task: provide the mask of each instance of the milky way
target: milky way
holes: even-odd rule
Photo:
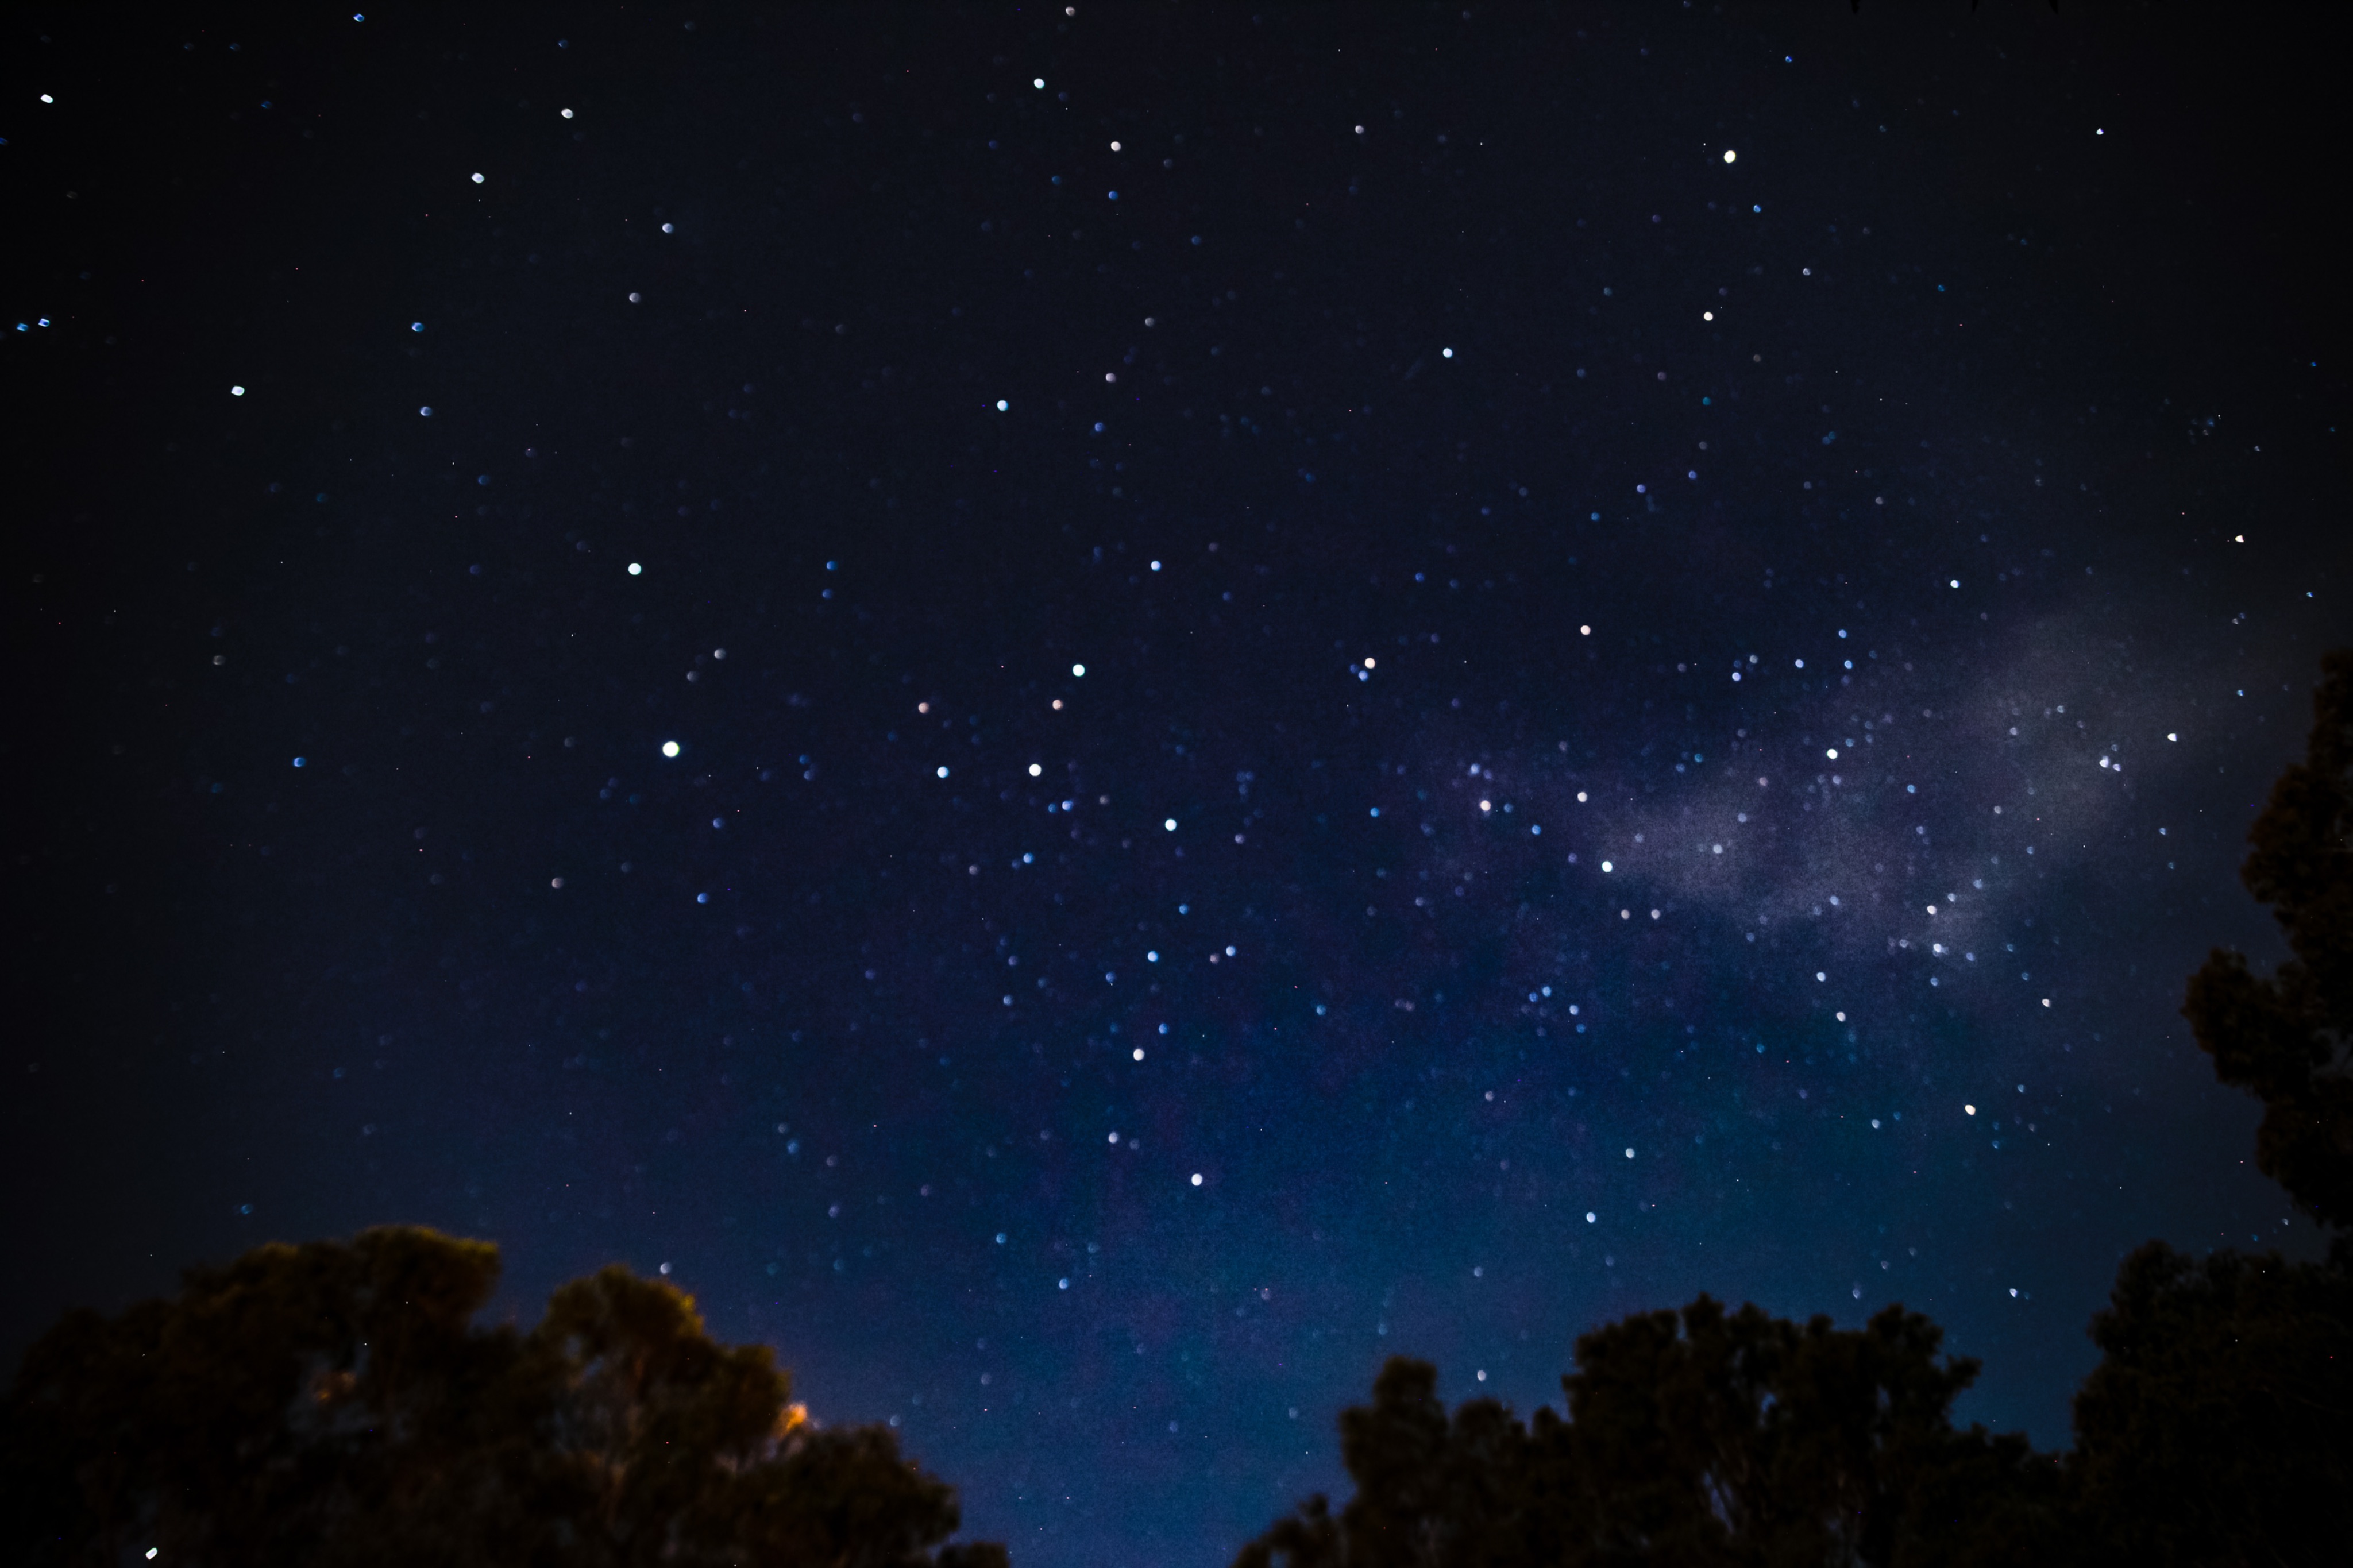
[[[2248,1168],[2254,1109],[2217,1089],[2174,1010],[2208,945],[2277,946],[2232,879],[2247,819],[2303,736],[2319,648],[2343,631],[2344,539],[2323,527],[2338,381],[2245,279],[2199,328],[2173,327],[2238,264],[2165,199],[2225,205],[2233,174],[2187,163],[2131,41],[2033,15],[1900,38],[1839,23],[1774,34],[1693,12],[1527,33],[1472,13],[1126,18],[997,9],[901,23],[614,16],[570,31],[366,17],[273,37],[68,37],[45,45],[54,102],[9,129],[8,155],[62,190],[51,273],[8,352],[70,390],[53,426],[78,467],[21,602],[73,761],[52,799],[56,1045],[25,1045],[17,1157],[54,1194],[16,1264],[26,1312],[121,1301],[247,1246],[411,1220],[498,1240],[519,1317],[557,1280],[617,1258],[691,1289],[721,1337],[773,1342],[821,1420],[885,1420],[1021,1563],[1213,1563],[1339,1469],[1332,1421],[1391,1352],[1436,1360],[1447,1394],[1554,1404],[1577,1332],[1701,1292],[1853,1324],[1893,1300],[1928,1312],[1987,1370],[1963,1414],[2057,1446],[2116,1258],[2141,1240],[2303,1244],[2283,1196]],[[135,148],[117,132],[143,93],[188,117],[185,144]]]

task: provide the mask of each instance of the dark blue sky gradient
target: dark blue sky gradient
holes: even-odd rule
[[[2335,332],[2298,191],[2315,151],[2253,47],[2018,6],[1945,15],[1239,11],[997,8],[309,22],[286,34],[146,31],[61,15],[17,51],[6,147],[47,268],[14,284],[6,351],[48,483],[10,594],[35,696],[12,748],[42,814],[17,860],[49,918],[18,956],[46,1020],[15,1048],[11,1346],[72,1301],[114,1306],[250,1245],[412,1220],[499,1241],[520,1319],[560,1279],[617,1258],[692,1289],[721,1337],[773,1342],[821,1420],[888,1420],[1021,1564],[1213,1563],[1338,1469],[1332,1421],[1393,1352],[1436,1360],[1446,1394],[1552,1403],[1580,1331],[1702,1292],[1852,1324],[1902,1300],[1987,1365],[1965,1414],[2056,1447],[2116,1259],[2137,1242],[2310,1244],[2250,1159],[2254,1107],[2216,1088],[2175,1009],[2210,944],[2278,945],[2234,881],[2246,821],[2305,734],[2318,651],[2346,631]]]

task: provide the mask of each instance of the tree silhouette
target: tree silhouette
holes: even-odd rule
[[[1472,1401],[1448,1417],[1428,1363],[1396,1357],[1378,1374],[1371,1405],[1342,1414],[1342,1455],[1357,1491],[1337,1512],[1319,1495],[1241,1551],[1236,1568],[1461,1568],[1824,1564],[2332,1564],[2353,1561],[2353,649],[2326,658],[2308,756],[2282,775],[2253,829],[2242,880],[2281,921],[2294,957],[2261,980],[2240,955],[2217,950],[2190,982],[2184,1011],[2221,1079],[2263,1100],[2257,1163],[2337,1237],[2321,1264],[2225,1251],[2196,1258],[2153,1241],[2129,1256],[2091,1332],[2104,1357],[2074,1399],[2075,1448],[2063,1458],[2032,1452],[2022,1437],[1953,1428],[1949,1405],[1976,1375],[1976,1362],[1937,1356],[1941,1330],[1894,1305],[1856,1332],[1773,1319],[1751,1305],[1729,1313],[1705,1295],[1681,1311],[1635,1316],[1580,1336],[1563,1415],[1543,1408],[1525,1426],[1494,1401]]]
[[[2257,1164],[2335,1236],[2327,1263],[2293,1263],[2274,1252],[2189,1258],[2158,1241],[2144,1245],[2122,1266],[2110,1308],[2094,1318],[2092,1333],[2105,1355],[2075,1398],[2076,1449],[2070,1462],[2094,1559],[2139,1564],[2344,1562],[2353,1537],[2353,1250],[2344,1232],[2353,1221],[2353,1089],[2347,1051],[2353,1036],[2353,649],[2325,658],[2306,759],[2283,773],[2253,826],[2242,881],[2279,920],[2293,955],[2270,979],[2256,979],[2240,954],[2217,949],[2190,981],[2184,1011],[2221,1081],[2251,1090],[2265,1104],[2256,1142]]]
[[[1937,1356],[1942,1331],[1922,1316],[1890,1306],[1861,1331],[1837,1331],[1826,1317],[1798,1325],[1747,1306],[1730,1312],[1704,1295],[1681,1311],[1638,1315],[1585,1334],[1576,1344],[1577,1371],[1563,1379],[1568,1417],[1543,1408],[1525,1426],[1493,1400],[1471,1401],[1448,1418],[1428,1363],[1394,1357],[1378,1375],[1372,1405],[1342,1415],[1343,1456],[1358,1492],[1336,1515],[1320,1496],[1243,1551],[1237,1568],[1483,1568],[1508,1564],[2031,1563],[2056,1535],[2063,1476],[2021,1438],[1952,1428],[1948,1406],[1977,1373],[1975,1362]]]
[[[2327,656],[2306,760],[2282,774],[2250,834],[2253,848],[2241,878],[2255,900],[2271,907],[2295,955],[2267,981],[2253,977],[2238,953],[2216,949],[2191,981],[2184,1011],[2221,1081],[2249,1089],[2266,1106],[2257,1142],[2257,1164],[2328,1226],[2353,1226],[2353,1076],[2347,1054],[2353,1042],[2353,648]]]
[[[2074,1399],[2075,1448],[2069,1464],[2089,1560],[2153,1568],[2167,1564],[2343,1563],[2353,1538],[2353,1289],[2341,1265],[2293,1263],[2275,1253],[2189,1258],[2158,1242],[2140,1247],[2122,1265],[2110,1308],[2095,1316],[2091,1331],[2104,1356]]]
[[[111,1321],[87,1310],[70,1314],[29,1351],[0,1419],[0,1510],[7,1560],[43,1564],[122,1563],[150,1551],[175,1563],[417,1564],[761,1565],[797,1568],[1003,1568],[1001,1547],[941,1544],[959,1525],[953,1490],[902,1458],[887,1428],[820,1429],[789,1401],[790,1381],[764,1347],[725,1347],[708,1337],[689,1297],[616,1266],[560,1287],[534,1331],[472,1327],[498,1279],[496,1248],[421,1229],[388,1226],[352,1240],[259,1247],[224,1268],[192,1269],[178,1298],[144,1303]]]

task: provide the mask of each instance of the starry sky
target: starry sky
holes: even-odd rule
[[[2250,1160],[2255,1106],[2216,1087],[2175,1009],[2208,946],[2280,947],[2234,880],[2247,820],[2305,736],[2318,652],[2348,631],[2324,147],[2314,71],[2275,44],[2029,7],[1291,8],[944,7],[292,13],[271,31],[50,10],[13,19],[0,145],[21,226],[4,343],[26,499],[10,574],[20,1017],[7,1061],[9,1353],[69,1303],[116,1307],[251,1245],[418,1221],[501,1244],[507,1310],[530,1321],[555,1281],[617,1258],[691,1289],[722,1338],[773,1342],[821,1419],[887,1421],[1020,1563],[1216,1563],[1311,1489],[1343,1489],[1332,1423],[1391,1352],[1435,1360],[1446,1395],[1552,1404],[1580,1331],[1702,1292],[1851,1325],[1901,1300],[1987,1365],[1963,1415],[2058,1446],[2116,1259],[2137,1243],[2312,1245]]]

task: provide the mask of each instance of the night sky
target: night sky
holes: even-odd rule
[[[2255,1104],[2216,1086],[2176,1009],[2208,946],[2281,947],[2234,878],[2248,820],[2306,734],[2319,651],[2348,634],[2331,160],[2316,50],[2017,4],[1567,11],[1131,6],[314,14],[249,32],[57,7],[11,22],[0,152],[15,209],[5,350],[20,491],[7,592],[16,700],[5,1326],[8,1356],[70,1303],[115,1308],[252,1245],[413,1221],[498,1241],[521,1321],[557,1281],[617,1258],[692,1290],[719,1337],[774,1343],[821,1420],[886,1420],[1021,1564],[1216,1563],[1310,1489],[1344,1489],[1332,1423],[1391,1352],[1435,1360],[1445,1395],[1554,1405],[1579,1331],[1702,1292],[1851,1325],[1901,1300],[1987,1364],[1963,1415],[2062,1446],[2089,1319],[2130,1246],[2313,1245],[2252,1159]]]

